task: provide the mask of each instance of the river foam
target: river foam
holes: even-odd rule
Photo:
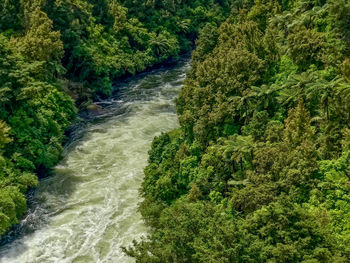
[[[120,247],[130,245],[133,239],[137,239],[146,234],[147,230],[137,209],[140,199],[138,191],[143,179],[143,170],[147,163],[148,151],[154,136],[178,127],[174,101],[185,77],[185,73],[189,66],[188,62],[184,62],[172,69],[156,70],[123,85],[109,109],[109,117],[88,124],[81,138],[68,146],[64,152],[64,159],[54,168],[54,175],[43,180],[35,193],[34,198],[37,204],[20,224],[23,229],[31,229],[0,248],[0,263],[39,263],[118,262],[134,262],[123,254]]]

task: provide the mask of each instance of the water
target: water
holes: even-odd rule
[[[123,254],[120,247],[130,245],[132,240],[146,234],[147,230],[136,207],[140,201],[138,190],[143,180],[143,169],[147,163],[148,153],[152,140],[155,136],[178,127],[178,123],[174,105],[174,101],[185,77],[185,73],[189,66],[188,61],[182,61],[175,67],[153,71],[126,83],[120,87],[118,94],[104,110],[104,117],[89,122],[82,132],[78,132],[80,138],[69,144],[64,151],[64,158],[54,170],[54,175],[42,181],[34,195],[30,211],[21,223],[15,238],[0,248],[0,262],[28,263],[45,262],[73,263],[84,262],[134,262],[134,260]]]

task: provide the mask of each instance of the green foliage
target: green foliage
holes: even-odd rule
[[[26,31],[24,36],[20,38],[15,39],[14,41],[20,53],[30,61],[43,61],[51,63],[59,63],[60,60],[63,54],[63,45],[60,39],[60,33],[53,31],[53,24],[51,20],[47,17],[46,13],[41,10],[39,6],[33,8],[27,7],[24,12],[25,18],[25,23]]]
[[[37,179],[34,174],[31,174],[27,172],[23,172],[16,168],[12,162],[4,157],[2,152],[5,147],[12,141],[8,134],[10,129],[4,122],[0,122],[0,216],[1,220],[0,229],[0,235],[4,234],[9,227],[13,224],[18,223],[18,217],[22,216],[25,211],[26,207],[26,202],[24,194],[28,187],[32,187],[37,185]]]
[[[23,25],[22,26],[21,20],[23,16],[23,8],[20,4],[20,0],[5,0],[0,2],[0,32],[5,32],[10,35],[13,31],[22,29]]]
[[[78,0],[2,0],[0,4],[0,235],[4,234],[12,224],[16,224],[25,211],[25,194],[28,188],[37,186],[37,178],[34,173],[44,174],[60,160],[65,130],[75,118],[76,112],[75,106],[82,107],[100,96],[110,95],[113,91],[112,82],[121,77],[143,71],[153,65],[178,56],[182,52],[190,51],[200,29],[207,24],[219,24],[228,16],[230,8],[229,1],[168,1]],[[189,160],[178,164],[184,171],[176,176],[167,175],[153,180],[158,170],[151,166],[146,169],[149,173],[149,182],[143,186],[167,204],[187,192],[189,179],[183,179],[181,175],[188,172],[194,164]],[[159,155],[156,149],[150,159],[159,163],[168,160],[164,167],[176,169],[170,162],[170,158],[181,159],[175,156],[182,140],[175,136],[168,147],[165,137],[160,139],[159,146],[165,154]],[[153,206],[156,214],[158,204]]]
[[[160,32],[157,36],[154,35],[151,37],[150,44],[152,46],[154,54],[161,60],[163,60],[176,55],[178,52],[178,44],[176,38],[171,36],[169,32],[165,31],[164,32]]]
[[[320,161],[320,174],[322,181],[318,183],[318,188],[312,190],[312,194],[310,200],[312,207],[316,207],[323,210],[331,219],[330,224],[331,230],[338,242],[338,246],[340,246],[346,256],[349,257],[350,253],[349,247],[350,237],[349,213],[350,211],[349,201],[350,195],[350,186],[349,182],[350,176],[349,172],[350,156],[349,151],[345,151],[339,159],[327,160]]]
[[[31,187],[35,187],[38,183],[37,177],[32,173],[38,170],[48,169],[58,162],[62,148],[61,144],[64,137],[64,131],[75,117],[76,111],[72,100],[61,90],[60,83],[54,76],[55,72],[55,66],[59,61],[62,50],[62,44],[57,33],[52,31],[52,23],[40,9],[36,8],[30,15],[29,23],[24,36],[18,38],[12,37],[11,40],[0,34],[0,90],[1,94],[0,109],[0,208],[1,223],[0,228],[0,235],[4,234],[11,225],[18,223],[18,218],[22,216],[26,208],[25,192]]]
[[[280,0],[198,1],[180,0],[59,0],[53,1],[5,0],[0,3],[0,236],[24,214],[26,207],[25,192],[39,183],[33,172],[49,169],[59,161],[65,130],[74,118],[76,112],[73,101],[64,91],[74,97],[78,106],[95,97],[112,94],[112,80],[134,73],[190,50],[194,42],[198,48],[193,53],[192,67],[177,100],[177,107],[181,128],[154,139],[141,191],[144,200],[139,209],[151,230],[149,236],[124,251],[141,262],[350,262],[350,176],[349,172],[350,122],[350,4],[345,0]]]
[[[189,51],[200,29],[205,23],[223,21],[229,10],[229,6],[225,0],[221,5],[211,0],[209,4],[205,1],[174,1],[160,3],[149,1],[131,1],[101,0],[97,1],[85,0],[74,1],[66,0],[44,2],[43,8],[53,21],[54,29],[60,32],[65,52],[63,62],[68,77],[77,82],[82,82],[87,89],[92,89],[95,95],[105,96],[112,93],[112,80],[121,77],[126,74],[133,74],[144,70],[148,67],[167,59],[176,57],[181,52]],[[202,9],[201,18],[197,13]]]
[[[197,49],[193,54],[192,66],[177,101],[177,107],[182,133],[162,135],[154,140],[141,193],[145,199],[139,208],[151,230],[149,236],[124,251],[140,262],[350,262],[349,205],[350,191],[349,72],[349,52],[348,1],[290,1],[256,0],[252,1],[238,1],[234,5],[230,16],[219,28],[213,23],[207,24],[201,31]]]

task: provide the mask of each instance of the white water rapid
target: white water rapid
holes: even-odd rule
[[[64,158],[54,169],[53,175],[42,180],[34,194],[32,204],[28,214],[19,225],[20,233],[0,247],[0,263],[92,263],[106,262],[126,263],[135,261],[124,255],[120,247],[131,245],[133,239],[138,239],[147,232],[137,208],[140,199],[138,191],[143,179],[143,170],[147,163],[148,151],[155,136],[178,127],[178,122],[175,110],[174,101],[184,80],[186,71],[189,67],[188,61],[184,61],[171,68],[155,70],[135,78],[123,84],[114,99],[104,111],[106,116],[87,122],[82,135],[67,146],[63,154]]]

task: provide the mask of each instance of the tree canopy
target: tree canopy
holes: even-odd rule
[[[59,161],[65,136],[64,132],[76,117],[77,109],[83,109],[94,100],[110,95],[113,89],[113,83],[123,76],[134,74],[156,64],[191,50],[199,30],[208,23],[218,25],[225,20],[230,11],[230,1],[152,1],[82,0],[0,0],[0,236],[6,232],[12,224],[16,224],[26,209],[25,193],[28,189],[38,184],[37,175],[44,175]]]
[[[349,34],[349,1],[254,0],[248,1],[234,1],[229,18],[220,25],[208,24],[201,30],[196,49],[192,56],[192,66],[177,101],[177,110],[181,126],[178,130],[159,136],[154,140],[141,191],[144,200],[140,206],[140,211],[151,230],[148,237],[123,250],[139,262],[345,262],[350,262],[348,217],[350,192],[349,125]]]

